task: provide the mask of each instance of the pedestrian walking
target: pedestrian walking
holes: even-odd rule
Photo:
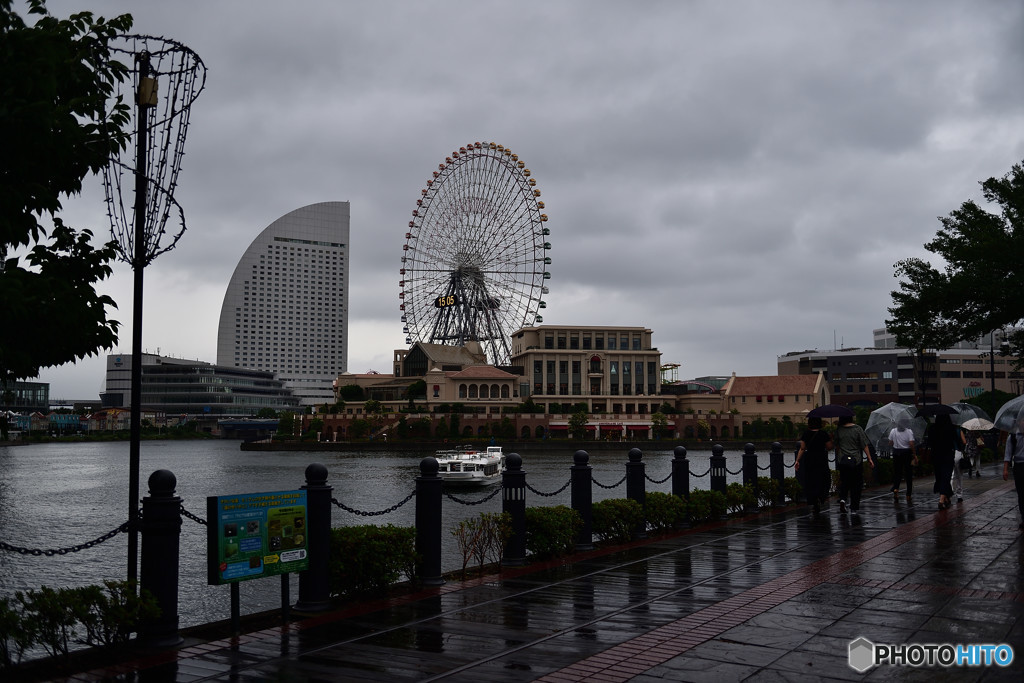
[[[820,506],[828,496],[831,488],[831,471],[828,464],[828,452],[832,447],[831,436],[822,429],[822,419],[818,417],[808,417],[808,428],[801,437],[794,466],[798,474],[802,479],[802,485],[808,504],[812,505],[815,515],[820,514]]]
[[[852,513],[858,513],[863,486],[863,463],[865,459],[873,469],[874,461],[870,453],[870,442],[863,429],[854,423],[852,416],[841,416],[833,440],[835,445],[837,469],[839,473],[839,500],[840,513],[845,513],[847,509],[847,500],[849,500],[849,508]]]
[[[888,438],[892,448],[893,458],[893,484],[891,490],[893,494],[894,502],[898,501],[901,478],[906,480],[906,500],[908,504],[912,503],[913,483],[914,450],[916,446],[913,432],[907,419],[903,418],[898,421],[897,426],[890,431]]]
[[[1004,481],[1008,479],[1012,471],[1018,502],[1018,529],[1024,529],[1024,432],[1024,419],[1017,424],[1017,431],[1010,435],[1006,442],[1004,458],[1003,477]]]
[[[955,452],[958,439],[957,431],[948,414],[940,414],[935,417],[927,432],[927,443],[930,450],[935,479],[932,492],[939,494],[939,508],[944,509],[950,506],[953,493],[951,482],[955,460]]]
[[[965,452],[967,441],[964,429],[957,429],[956,449],[954,452],[954,462],[952,470],[951,486],[953,494],[959,504],[963,502],[963,472],[967,469],[967,476],[970,477],[970,460],[966,457]]]

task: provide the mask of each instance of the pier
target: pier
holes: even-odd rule
[[[915,676],[932,680],[1020,680],[1024,667],[1024,556],[1013,488],[989,464],[980,479],[965,480],[965,501],[938,511],[928,479],[918,479],[915,504],[894,503],[887,486],[866,490],[859,515],[840,514],[835,501],[816,518],[807,506],[791,506],[704,525],[694,529],[576,554],[563,560],[504,569],[499,573],[462,582],[454,581],[384,600],[360,603],[275,626],[212,640],[188,636],[179,649],[142,653],[108,665],[93,666],[59,680],[261,681],[266,680],[408,681],[585,681],[901,679]],[[1009,645],[1017,655],[1010,665],[931,667],[868,665],[862,673],[851,666],[850,646],[864,648],[868,645]]]

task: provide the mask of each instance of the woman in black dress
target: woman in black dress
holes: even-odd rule
[[[949,508],[953,494],[951,480],[954,465],[957,440],[957,431],[953,424],[949,415],[937,415],[933,424],[929,426],[927,434],[927,443],[930,449],[935,478],[933,492],[940,494],[939,503],[939,508]]]
[[[818,417],[809,417],[808,428],[801,437],[795,463],[795,470],[803,476],[802,486],[808,503],[812,505],[816,514],[820,512],[820,505],[829,494],[831,487],[831,474],[828,462],[828,452],[832,447],[831,436],[821,429],[823,421]]]

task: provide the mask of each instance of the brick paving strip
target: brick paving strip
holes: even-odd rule
[[[574,683],[582,681],[620,683],[668,661],[823,583],[840,581],[849,584],[924,590],[941,589],[950,593],[1024,601],[1024,594],[970,590],[905,583],[839,577],[859,565],[955,519],[963,514],[1004,494],[1009,485],[1001,485],[964,503],[899,526],[892,530],[712,605],[537,679],[545,683]]]

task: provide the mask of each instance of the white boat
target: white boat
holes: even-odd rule
[[[484,452],[470,446],[460,446],[449,450],[439,450],[434,454],[439,466],[438,474],[445,484],[456,485],[483,485],[500,481],[505,467],[505,459],[500,446],[488,446]]]

